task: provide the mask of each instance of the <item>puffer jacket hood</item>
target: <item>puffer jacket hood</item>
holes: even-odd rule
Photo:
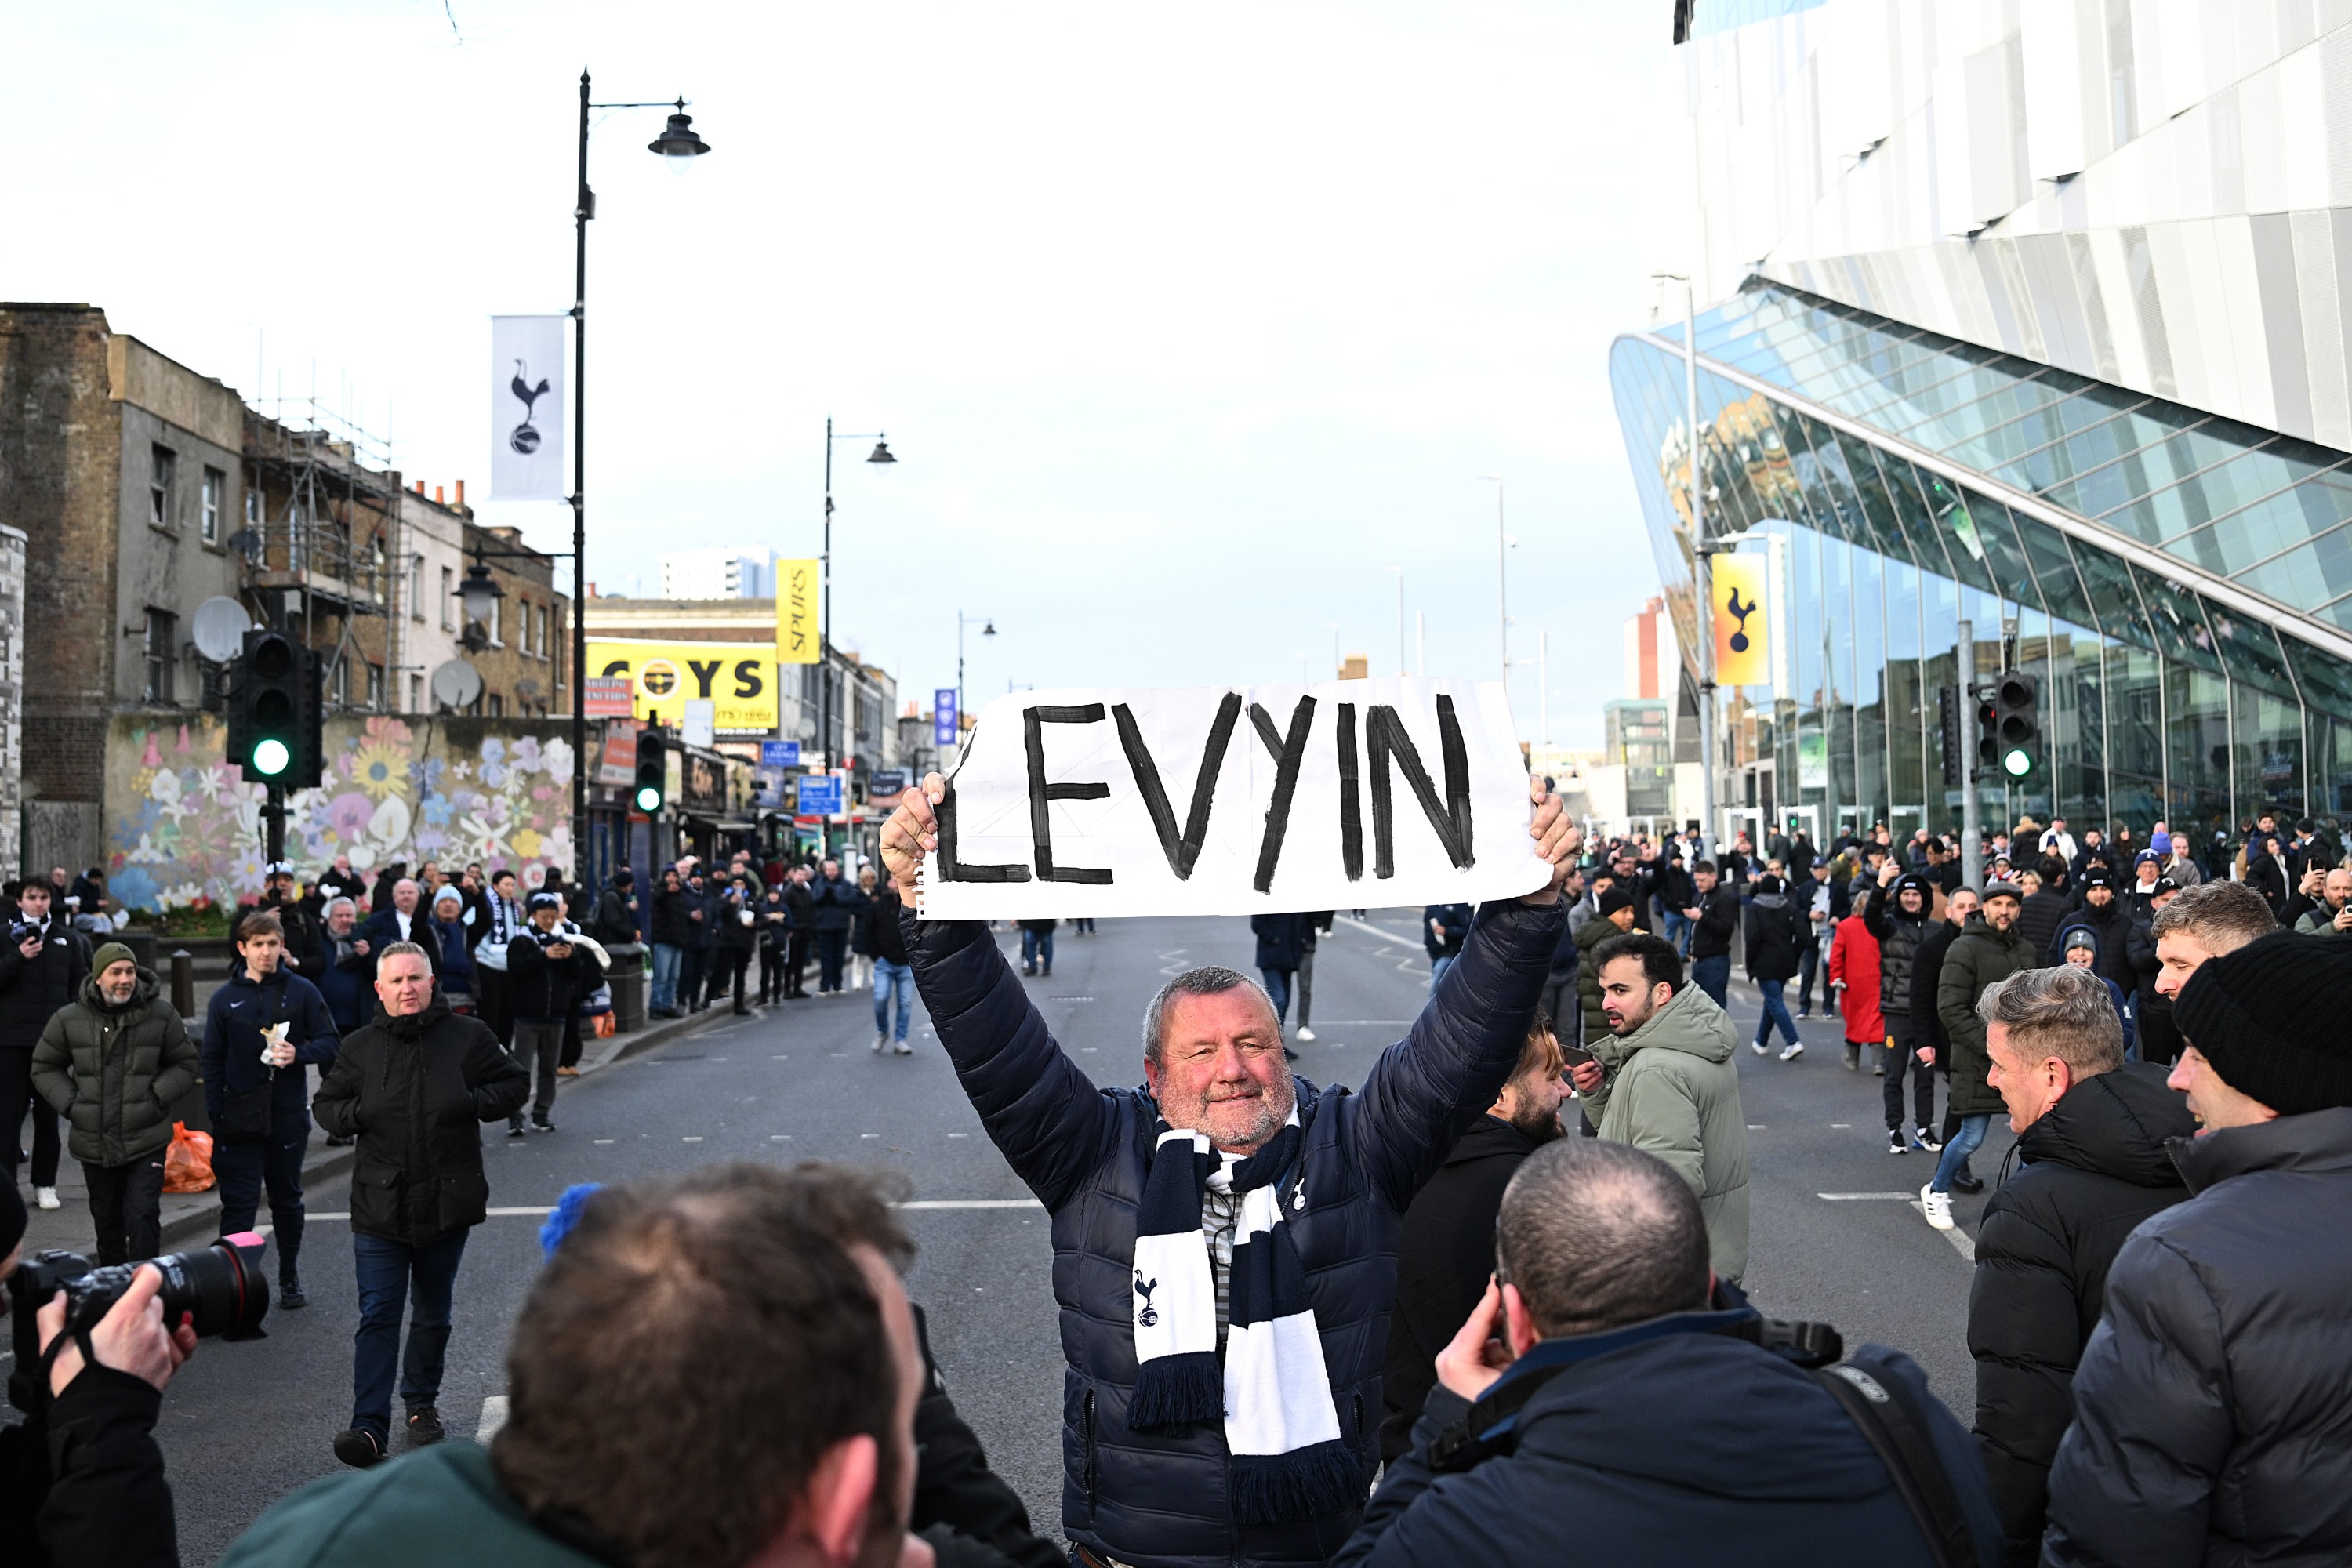
[[[1613,1050],[1601,1047],[1596,1053],[1621,1062],[1639,1049],[1656,1048],[1685,1052],[1713,1064],[1730,1060],[1737,1042],[1737,1033],[1727,1014],[1694,984],[1685,984],[1631,1035],[1607,1037]]]
[[[2128,1064],[2076,1083],[2018,1139],[2019,1159],[2029,1164],[2053,1163],[2150,1188],[2182,1186],[2183,1179],[2168,1142],[2183,1132],[2188,1115],[2183,1096],[2166,1086],[2162,1070],[2148,1065]]]

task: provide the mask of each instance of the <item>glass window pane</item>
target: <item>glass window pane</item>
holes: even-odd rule
[[[1887,770],[1885,582],[1889,563],[1876,552],[1857,548],[1853,552],[1856,686],[1855,749],[1857,774],[1854,795],[1859,808],[1870,823],[1887,819],[1889,805]]]

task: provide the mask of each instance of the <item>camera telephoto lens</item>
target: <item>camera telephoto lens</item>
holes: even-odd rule
[[[47,1250],[25,1262],[20,1270],[24,1306],[36,1311],[61,1289],[68,1298],[67,1332],[81,1332],[94,1328],[131,1286],[140,1268],[152,1266],[163,1278],[158,1295],[166,1326],[177,1327],[185,1317],[198,1336],[239,1340],[265,1337],[260,1326],[271,1300],[261,1265],[268,1239],[250,1231],[222,1237],[205,1248],[133,1263],[93,1268],[79,1254]]]

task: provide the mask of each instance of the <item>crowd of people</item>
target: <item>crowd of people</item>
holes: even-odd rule
[[[913,915],[916,867],[937,845],[932,779],[893,814],[862,927],[881,997],[908,972],[989,1135],[1049,1214],[1065,1352],[1062,1531],[1082,1568],[1539,1560],[1563,1539],[1603,1561],[2116,1564],[2341,1561],[2352,1554],[2352,1336],[2340,1305],[2352,1287],[2352,1045],[2336,1017],[2352,950],[2258,887],[2257,865],[2131,898],[2047,845],[2033,887],[1948,879],[1949,846],[1862,837],[1806,859],[1730,849],[1717,864],[1630,843],[1593,853],[1538,784],[1529,830],[1552,875],[1525,899],[1425,912],[1434,973],[1422,1016],[1351,1092],[1294,1074],[1283,1007],[1312,941],[1286,921],[1256,929],[1262,984],[1223,967],[1173,976],[1144,1010],[1140,1088],[1102,1089],[1060,1048],[987,928]],[[954,1409],[900,1278],[912,1253],[888,1180],[817,1164],[725,1167],[566,1194],[508,1352],[509,1419],[488,1448],[431,1442],[384,1466],[399,1318],[362,1328],[354,1423],[336,1448],[363,1472],[309,1487],[269,1510],[225,1559],[240,1568],[334,1563],[1057,1563]],[[1742,1291],[1752,1254],[1738,1045],[1723,997],[1736,948],[1758,984],[1819,982],[1852,1050],[1885,1075],[1891,1145],[1939,1156],[1922,1202],[1932,1223],[1993,1113],[2010,1116],[2021,1163],[1985,1205],[1968,1321],[1979,1378],[1973,1423],[1953,1417],[1904,1352],[1770,1318]],[[337,1042],[312,1112],[384,1178],[352,1202],[365,1295],[415,1301],[402,1399],[436,1370],[457,1261],[485,1198],[478,1128],[520,1112],[530,1074],[485,1022],[453,1009],[431,949],[405,930],[377,951],[373,1017]],[[40,1420],[0,1436],[0,1487],[59,1561],[171,1561],[155,1396],[194,1342],[161,1317],[146,1272],[93,1332],[75,1338],[53,1303],[17,1372],[41,1381]],[[268,911],[241,931],[256,1064],[291,1070],[324,1037],[281,960],[284,923]],[[675,887],[755,937],[782,886],[686,868]],[[275,1127],[275,1088],[224,1072],[218,1093]],[[695,978],[704,1005],[736,985],[755,941]],[[2141,932],[2156,973],[2126,990],[2105,964]],[[1787,1009],[1766,1006],[1750,1047],[1790,1061]],[[274,1180],[266,1135],[238,1177],[245,1194]],[[548,903],[528,914],[551,952],[568,934]],[[14,1184],[0,1199],[0,1247],[24,1230]],[[129,984],[90,994],[108,1020],[136,1004]],[[2042,938],[2032,899],[2072,890]],[[154,1076],[190,1065],[156,1039]],[[38,1489],[24,1450],[47,1436]]]

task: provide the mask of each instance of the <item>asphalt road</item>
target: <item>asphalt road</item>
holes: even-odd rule
[[[957,1401],[1043,1529],[1058,1522],[1060,1351],[1045,1220],[987,1140],[919,1016],[912,1058],[873,1055],[870,1005],[862,997],[813,1000],[739,1023],[729,1021],[568,1086],[556,1109],[559,1133],[514,1142],[487,1128],[494,1215],[468,1242],[440,1408],[453,1434],[472,1434],[503,1385],[503,1344],[538,1262],[537,1217],[572,1182],[615,1180],[723,1160],[822,1158],[895,1165],[909,1176],[916,1205],[907,1215],[921,1248],[908,1288],[928,1310],[935,1349]],[[1926,1364],[1937,1393],[1966,1415],[1974,1381],[1962,1340],[1969,1263],[1905,1200],[1930,1173],[1929,1156],[1885,1154],[1877,1079],[1841,1068],[1836,1024],[1805,1024],[1808,1054],[1793,1064],[1738,1052],[1755,1173],[1751,1295],[1768,1313],[1831,1321],[1849,1337],[1903,1347]],[[347,1420],[355,1297],[347,1237],[343,1186],[314,1189],[304,1269],[310,1307],[271,1315],[266,1342],[205,1344],[171,1387],[161,1430],[177,1503],[184,1561],[211,1563],[270,1501],[337,1468],[327,1441]],[[1248,969],[1253,949],[1245,921],[1110,921],[1093,938],[1058,932],[1055,974],[1028,983],[1058,1040],[1101,1083],[1139,1079],[1139,1018],[1165,975],[1210,962]],[[1302,1045],[1298,1072],[1319,1082],[1356,1084],[1420,1007],[1428,977],[1413,911],[1391,910],[1340,923],[1318,955],[1314,1043]],[[1977,1158],[1979,1173],[1993,1176],[2009,1142],[2004,1128]],[[1752,1031],[1754,994],[1735,984],[1733,1015]],[[1960,1217],[1972,1229],[1979,1201],[1960,1200]]]

